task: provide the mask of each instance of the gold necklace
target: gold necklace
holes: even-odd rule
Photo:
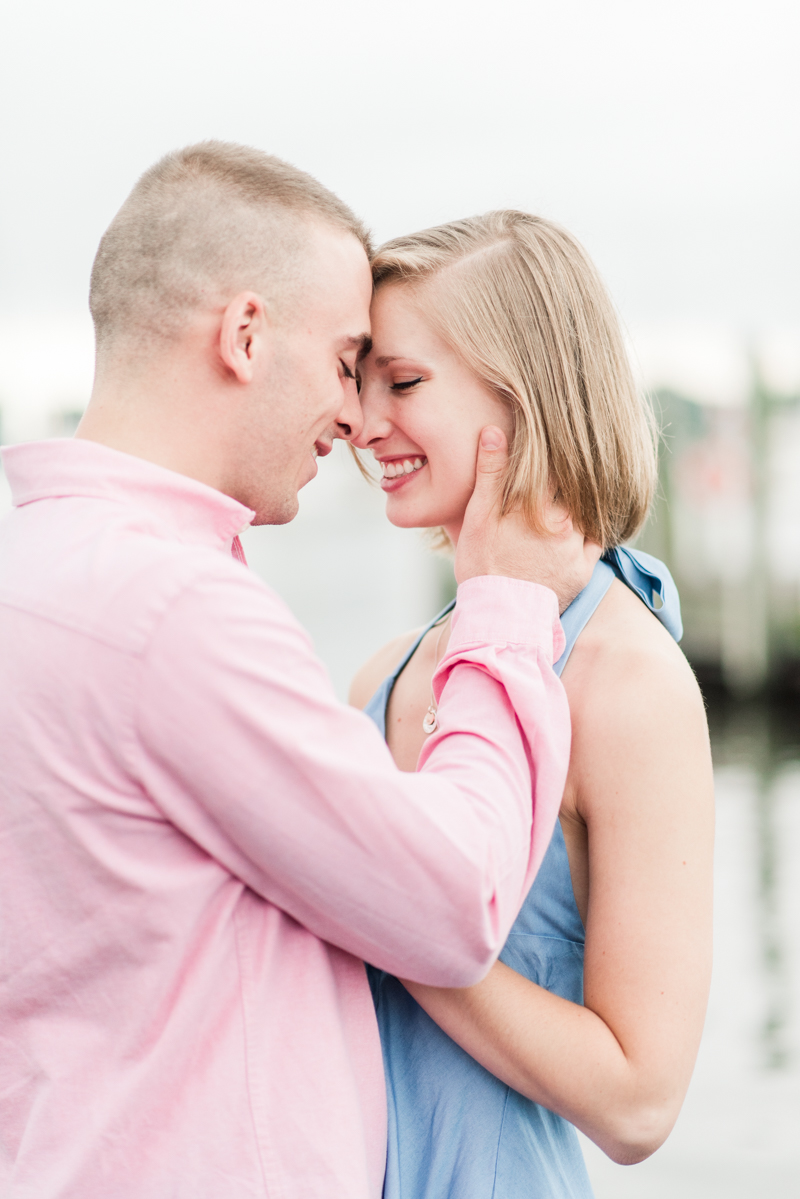
[[[427,735],[432,734],[438,727],[437,707],[431,682],[431,702],[427,710],[422,723],[423,732]],[[434,675],[439,664],[438,655],[439,648],[444,630],[450,621],[451,612],[449,612],[443,621],[437,639],[434,651],[434,663],[433,673]]]

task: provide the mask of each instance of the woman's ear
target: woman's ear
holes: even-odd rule
[[[244,291],[235,296],[224,310],[219,334],[219,352],[222,363],[240,383],[246,384],[252,381],[255,371],[256,360],[266,352],[268,340],[268,322],[263,299],[254,292]]]
[[[560,536],[568,535],[574,527],[574,523],[565,502],[557,480],[551,474],[548,481],[546,494],[540,509],[540,516],[543,531]]]

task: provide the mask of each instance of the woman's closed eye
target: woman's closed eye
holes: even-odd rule
[[[391,386],[391,390],[396,391],[405,391],[415,386],[423,381],[423,377],[419,376],[412,379],[396,381]]]

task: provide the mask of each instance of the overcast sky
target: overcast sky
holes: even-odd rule
[[[517,205],[559,219],[585,240],[629,323],[679,319],[723,322],[746,333],[767,326],[800,324],[800,7],[795,0],[523,0],[407,0],[392,4],[346,0],[240,0],[235,4],[206,0],[6,0],[0,33],[1,188],[0,193],[0,312],[7,315],[85,309],[88,274],[98,238],[140,172],[167,149],[209,136],[256,144],[310,170],[361,212],[379,238],[496,206]]]

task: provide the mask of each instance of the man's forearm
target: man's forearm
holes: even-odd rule
[[[164,815],[255,891],[277,905],[322,938],[390,970],[437,985],[467,985],[483,975],[499,951],[520,904],[539,851],[547,843],[557,811],[567,765],[569,739],[567,701],[549,666],[553,650],[555,602],[551,594],[533,585],[500,579],[474,580],[461,599],[461,618],[454,623],[455,648],[447,653],[440,731],[427,749],[424,770],[415,776],[398,772],[378,732],[366,717],[338,703],[307,639],[277,598],[251,579],[223,573],[186,592],[163,621],[143,668],[139,715],[139,772]],[[531,849],[531,760],[537,777],[534,854]],[[484,609],[487,630],[481,633],[480,610]]]

